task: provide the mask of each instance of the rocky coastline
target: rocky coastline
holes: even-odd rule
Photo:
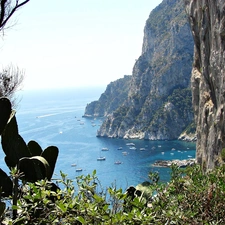
[[[190,158],[192,159],[178,160],[179,159],[171,160],[160,160],[154,161],[156,162],[152,165],[155,167],[169,167],[173,165],[173,164],[178,166],[179,168],[183,168],[185,167],[194,165],[196,163],[196,159]]]
[[[190,79],[192,67],[194,42],[187,16],[184,7],[183,0],[172,0],[168,1],[164,1],[150,13],[145,25],[141,56],[135,62],[131,76],[127,76],[109,84],[99,100],[88,104],[85,110],[85,116],[102,116],[107,117],[97,132],[97,137],[154,140],[172,140],[177,139],[182,132],[186,131],[189,126],[193,123],[194,117],[192,103],[192,96],[190,86]]]
[[[197,140],[197,136],[195,132],[195,134],[189,133],[191,134],[183,133],[178,137],[178,140],[182,141],[191,142],[196,142]]]

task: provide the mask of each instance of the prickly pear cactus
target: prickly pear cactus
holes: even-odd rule
[[[12,109],[11,108],[11,101],[10,103],[9,99],[5,98],[0,98],[0,135],[1,135],[10,117]]]
[[[30,157],[32,156],[25,142],[18,132],[18,128],[16,119],[15,114],[10,120],[2,133],[2,148],[6,156],[5,159],[5,161],[7,165],[10,169],[18,164],[20,158],[26,157]]]
[[[43,151],[39,144],[32,140],[27,145],[21,136],[20,136],[17,123],[15,114],[11,107],[10,101],[6,98],[0,98],[0,129],[2,148],[5,154],[5,161],[7,166],[11,169],[17,166],[19,170],[23,175],[21,179],[32,182],[34,182],[38,180],[48,178],[46,179],[50,180],[53,174],[56,162],[58,155],[58,148],[54,146],[50,146]],[[3,177],[5,180],[7,178],[4,176]],[[0,179],[3,178],[0,175]],[[0,185],[1,187],[1,180]]]
[[[12,192],[13,184],[9,176],[1,169],[0,170],[0,182],[1,196],[6,197],[10,196],[11,194],[12,196]]]

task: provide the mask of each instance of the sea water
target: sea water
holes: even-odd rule
[[[23,91],[20,95],[21,99],[18,104],[16,117],[20,134],[27,143],[31,140],[37,141],[43,149],[52,145],[59,147],[59,154],[55,169],[54,178],[58,179],[61,171],[66,173],[70,179],[75,179],[77,176],[90,174],[95,170],[103,188],[105,188],[113,185],[119,188],[125,189],[129,186],[138,184],[148,180],[148,175],[150,171],[154,172],[159,172],[161,181],[166,182],[170,179],[170,168],[158,168],[151,165],[157,160],[187,159],[195,157],[195,143],[191,143],[178,141],[161,141],[131,140],[102,138],[96,137],[96,133],[103,121],[103,118],[83,118],[85,108],[86,104],[99,99],[101,93],[105,91],[101,86],[100,88],[68,89],[41,91]],[[4,161],[4,153],[0,148],[0,165],[3,170],[8,171]],[[100,157],[105,157],[105,160],[96,160]],[[81,171],[77,172],[78,167]],[[105,148],[106,152],[101,150]]]

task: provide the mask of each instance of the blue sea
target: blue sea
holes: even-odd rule
[[[157,168],[152,166],[155,160],[182,159],[195,158],[195,143],[190,143],[178,141],[160,141],[132,140],[101,138],[96,137],[96,133],[100,126],[103,120],[102,118],[83,118],[84,111],[87,104],[99,98],[100,94],[104,92],[104,88],[101,87],[97,88],[80,88],[38,91],[23,91],[19,93],[19,101],[16,108],[17,112],[16,116],[20,135],[23,137],[26,142],[33,140],[37,141],[43,149],[52,145],[59,147],[59,154],[54,174],[54,178],[58,179],[61,171],[67,174],[69,178],[74,179],[81,174],[85,175],[90,174],[96,169],[98,177],[103,188],[113,186],[124,189],[131,185],[136,185],[148,180],[148,175],[150,171],[157,171],[160,175],[161,181],[166,182],[170,180],[170,169],[166,168]],[[1,149],[0,154],[0,167],[7,172],[9,172],[4,162],[4,155]],[[97,161],[98,157],[105,157],[104,161]],[[80,168],[83,170],[76,173],[76,168]],[[107,148],[109,151],[102,151],[102,148]],[[117,160],[121,164],[114,164]]]

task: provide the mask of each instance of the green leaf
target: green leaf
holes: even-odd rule
[[[54,170],[58,155],[58,151],[59,152],[57,147],[53,146],[50,146],[44,150],[41,155],[43,157],[44,157],[49,164],[50,168],[50,172],[49,176],[50,178],[48,179],[52,179],[51,178],[53,174]]]
[[[0,202],[0,218],[2,216],[6,208],[6,204],[4,202]]]
[[[86,224],[86,223],[83,217],[79,216],[76,218],[80,223],[85,224]]]
[[[9,99],[5,98],[0,98],[0,135],[1,135],[10,117],[11,111],[12,110],[11,107],[11,101],[10,103]]]
[[[2,148],[5,154],[6,154],[5,161],[8,167],[11,169],[11,168],[16,166],[20,158],[24,157],[28,157],[31,156],[30,152],[25,142],[22,137],[18,134],[18,130],[16,118],[17,117],[13,116],[10,121],[5,128],[2,134]]]
[[[42,153],[42,149],[40,145],[35,141],[31,140],[32,141],[29,141],[28,145],[27,145],[30,151],[32,156],[40,156]]]
[[[19,160],[19,164],[18,167],[20,171],[24,173],[24,175],[23,179],[28,180],[26,181],[34,182],[38,180],[45,179],[45,178],[50,179],[51,171],[50,167],[46,159],[40,156],[36,156],[32,157],[25,157]]]
[[[11,180],[7,174],[1,169],[0,170],[0,183],[1,193],[2,191],[1,195],[4,197],[7,197],[13,194],[12,193],[13,184]]]
[[[65,213],[67,210],[67,208],[61,201],[58,205],[58,206],[61,210],[61,211]]]

